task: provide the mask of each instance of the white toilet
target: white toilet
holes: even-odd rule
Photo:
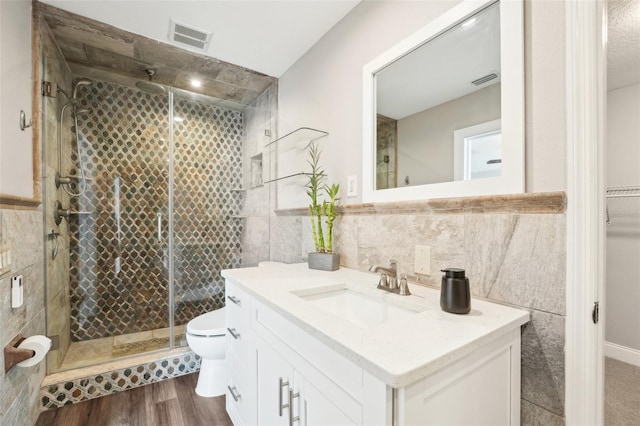
[[[226,392],[227,371],[225,367],[225,352],[226,348],[225,329],[225,307],[217,310],[203,314],[195,318],[188,323],[186,337],[189,347],[202,358],[196,390],[197,394],[204,397],[213,397],[222,395]]]

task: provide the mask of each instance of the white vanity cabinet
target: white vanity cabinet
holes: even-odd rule
[[[376,367],[377,360],[352,358],[342,345],[328,336],[315,335],[314,326],[297,319],[296,315],[265,303],[275,292],[265,297],[253,287],[244,287],[241,281],[235,282],[227,277],[227,324],[238,338],[228,333],[229,390],[226,397],[227,411],[235,425],[416,425],[518,425],[520,420],[520,326],[512,326],[485,340],[480,339],[470,343],[474,347],[462,354],[454,352],[438,359],[433,359],[425,364],[426,372],[399,370],[398,377],[411,377],[410,383],[391,385],[386,375]],[[415,329],[415,337],[419,340],[421,329]]]

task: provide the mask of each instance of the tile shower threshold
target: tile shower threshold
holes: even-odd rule
[[[145,353],[140,355],[134,355],[108,361],[102,363],[84,367],[80,367],[68,370],[53,373],[46,376],[42,382],[41,387],[45,387],[54,384],[71,381],[84,378],[89,376],[106,373],[140,364],[156,361],[181,355],[190,351],[189,346],[172,349],[163,349]]]

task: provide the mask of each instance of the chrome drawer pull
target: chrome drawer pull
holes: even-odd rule
[[[233,338],[237,340],[240,339],[240,335],[235,328],[227,328],[228,332],[230,333]]]
[[[228,390],[230,391],[231,395],[237,403],[241,398],[241,394],[238,394],[235,386],[228,386]]]
[[[283,387],[287,386],[288,388],[289,383],[288,381],[284,381],[282,377],[280,377],[279,380],[279,390],[278,388],[279,396],[279,416],[282,417],[283,415],[283,411],[284,409],[289,407],[289,404],[284,404],[283,406],[283,402],[282,393]]]
[[[300,420],[299,416],[294,417],[293,399],[295,398],[299,398],[300,395],[299,392],[294,394],[293,390],[289,389],[289,405],[288,403],[289,409],[289,426],[293,426],[293,423]]]
[[[237,297],[230,295],[229,294],[228,298],[230,301],[239,306],[241,306],[241,299],[238,299]]]

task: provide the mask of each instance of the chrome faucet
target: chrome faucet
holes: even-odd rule
[[[398,279],[398,273],[397,260],[393,259],[390,259],[388,268],[378,265],[373,265],[368,269],[372,272],[380,273],[380,280],[377,288],[401,295],[409,295],[411,294],[408,287],[406,274],[402,273],[400,279]]]

